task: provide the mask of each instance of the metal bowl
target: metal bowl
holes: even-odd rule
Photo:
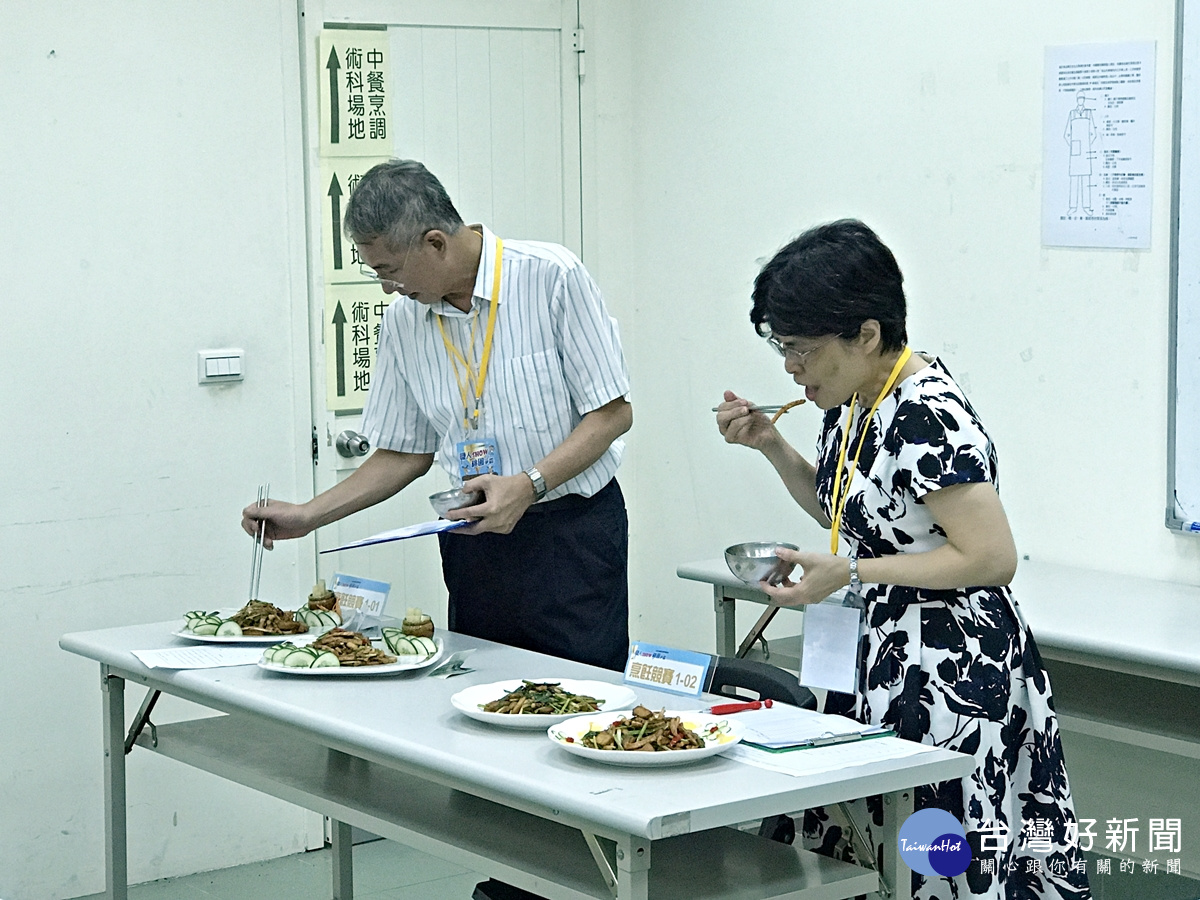
[[[458,508],[475,505],[483,499],[479,491],[465,492],[458,488],[436,493],[429,497],[430,502],[439,517],[445,518],[450,511]]]
[[[775,542],[747,542],[728,547],[725,551],[725,559],[730,570],[735,576],[750,586],[757,587],[761,581],[765,580],[772,585],[779,584],[790,573],[792,565],[778,558],[775,550],[782,548],[799,551],[798,547],[789,543]]]

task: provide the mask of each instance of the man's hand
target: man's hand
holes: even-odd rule
[[[445,518],[474,520],[470,526],[455,530],[460,534],[478,534],[486,532],[509,534],[534,501],[534,491],[529,477],[523,472],[512,476],[483,475],[469,479],[464,486],[464,491],[480,492],[484,493],[484,501],[473,506],[462,507],[448,512]]]
[[[789,576],[779,586],[772,586],[760,581],[759,588],[771,596],[773,602],[783,607],[797,607],[819,602],[849,583],[849,560],[832,554],[799,552],[780,547],[776,553],[779,558],[800,568],[803,574],[794,582]]]
[[[256,503],[248,506],[242,511],[242,528],[253,537],[257,537],[260,521],[265,522],[264,545],[265,549],[273,549],[274,541],[301,537],[312,531],[315,526],[305,512],[305,506],[270,499],[266,506],[260,506]]]

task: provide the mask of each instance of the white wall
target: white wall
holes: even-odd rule
[[[1161,527],[1164,502],[1172,0],[1110,4],[1009,2],[836,5],[758,0],[583,0],[588,73],[584,86],[585,255],[620,321],[634,376],[635,421],[622,478],[631,509],[633,635],[679,646],[712,647],[709,593],[674,576],[678,562],[718,556],[726,544],[764,536],[822,548],[828,538],[791,505],[765,461],[721,442],[709,412],[726,386],[767,402],[795,395],[778,361],[754,336],[745,313],[756,264],[805,226],[847,214],[865,218],[894,248],[908,279],[913,344],[941,355],[967,388],[1000,447],[1003,495],[1022,552],[1041,559],[1200,584],[1200,546]],[[13,581],[0,607],[25,624],[0,657],[0,897],[69,897],[100,889],[102,859],[97,667],[57,650],[62,632],[173,618],[182,598],[240,599],[247,583],[249,543],[236,530],[237,513],[264,480],[278,496],[302,497],[311,489],[296,27],[291,3],[15,2],[1,5],[0,252],[0,404],[10,428],[0,450],[0,558]],[[1042,250],[1039,239],[1042,65],[1046,44],[1158,40],[1154,241],[1148,252]],[[303,843],[303,819],[291,809],[142,753],[130,755],[131,876],[135,881],[288,852]],[[243,385],[214,390],[195,385],[195,350],[224,344],[245,347],[249,373]],[[267,556],[263,595],[303,596],[313,575],[306,545],[289,545]],[[783,424],[799,448],[812,448],[817,415],[802,408]]]
[[[171,619],[186,605],[238,605],[248,589],[251,543],[237,527],[240,510],[266,480],[281,497],[311,493],[303,265],[304,261],[295,13],[292,3],[16,2],[0,4],[0,109],[0,357],[0,403],[7,429],[0,450],[0,554],[7,585],[0,600],[7,632],[0,673],[0,898],[19,900],[78,896],[103,888],[99,666],[59,650],[57,640],[65,632]],[[310,816],[149,754],[129,756],[131,879],[137,881],[301,850]],[[313,567],[296,546],[269,553],[263,568],[263,596],[304,597]],[[202,389],[196,381],[196,350],[224,346],[244,347],[248,375],[241,385]],[[182,710],[174,703],[154,717],[165,722]],[[129,690],[130,715],[142,691]]]
[[[677,645],[709,647],[713,638],[708,590],[673,575],[678,562],[718,557],[727,544],[756,538],[789,539],[818,549],[829,540],[791,504],[767,463],[749,450],[723,445],[709,411],[727,387],[765,403],[797,396],[778,359],[755,337],[747,316],[751,283],[759,263],[805,227],[842,216],[862,217],[894,249],[906,276],[912,345],[940,355],[964,385],[999,446],[1002,494],[1022,554],[1060,563],[1200,584],[1200,544],[1163,528],[1165,497],[1171,105],[1174,3],[1162,0],[1117,4],[1033,3],[814,4],[779,0],[584,2],[589,54],[586,87],[597,109],[592,179],[601,185],[593,264],[620,317],[634,377],[635,419],[623,481],[633,499],[635,634]],[[1043,58],[1046,45],[1157,40],[1153,243],[1149,251],[1055,250],[1040,247]],[[811,456],[818,416],[808,407],[784,419],[784,433]]]

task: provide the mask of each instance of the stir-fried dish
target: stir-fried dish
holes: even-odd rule
[[[509,714],[555,715],[598,711],[601,701],[593,697],[569,692],[563,689],[559,683],[522,680],[522,686],[499,699],[479,706],[486,712]]]
[[[694,732],[684,727],[679,717],[667,717],[663,711],[654,712],[640,705],[632,709],[630,717],[623,717],[615,721],[605,729],[589,731],[580,738],[582,745],[591,749],[604,750],[647,751],[651,752],[677,750],[697,749],[705,747],[705,741]]]
[[[230,616],[230,620],[236,622],[244,635],[269,635],[303,633],[309,630],[306,624],[295,621],[292,612],[282,610],[272,604],[261,601],[250,601],[246,606]]]
[[[337,658],[341,666],[360,666],[383,665],[395,663],[398,659],[373,646],[370,640],[360,633],[337,628],[333,628],[309,645],[310,649],[319,652],[325,651],[333,653]]]

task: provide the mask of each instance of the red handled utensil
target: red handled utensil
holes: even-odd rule
[[[706,710],[707,713],[714,715],[722,715],[749,710],[756,710],[762,708],[769,708],[773,705],[773,701],[769,698],[764,700],[748,701],[714,705]]]

